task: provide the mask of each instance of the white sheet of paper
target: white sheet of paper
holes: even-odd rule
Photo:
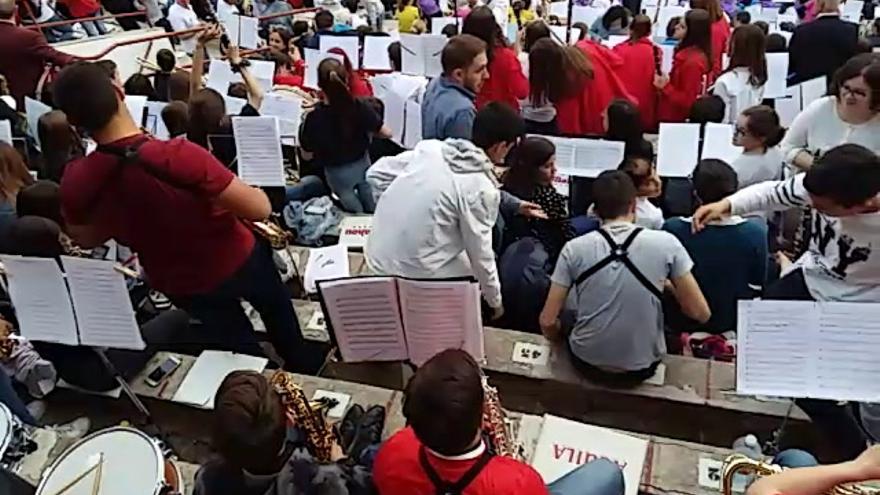
[[[547,345],[542,345],[525,342],[515,342],[511,359],[514,362],[530,365],[546,366],[549,361],[550,349]]]
[[[319,37],[320,51],[325,53],[334,48],[339,48],[343,50],[351,63],[353,68],[356,70],[360,69],[359,54],[359,38],[356,36],[323,36]]]
[[[880,364],[870,356],[880,343],[880,304],[872,303],[812,302],[802,301],[740,301],[738,320],[737,394],[875,402],[880,401],[880,384],[876,379]]]
[[[562,173],[557,170],[557,171],[553,178],[553,187],[558,193],[563,195],[567,197],[570,196],[570,190],[571,178],[568,174]]]
[[[344,217],[340,223],[340,227],[339,243],[349,248],[362,248],[364,247],[372,229],[373,215],[351,215]]]
[[[622,35],[611,35],[607,40],[603,40],[601,43],[609,48],[613,48],[618,45],[628,40],[630,36]]]
[[[604,171],[616,169],[623,159],[625,145],[621,142],[604,140],[580,138],[561,138],[553,136],[540,136],[553,142],[556,148],[556,164],[560,173],[564,175],[594,178]]]
[[[431,18],[432,25],[431,30],[431,34],[437,35],[441,35],[444,28],[448,25],[455,25],[458,23],[459,19],[455,17],[441,17],[437,18]]]
[[[568,9],[569,3],[564,1],[560,2],[551,2],[549,10],[550,15],[554,15],[563,18],[567,18],[568,14]]]
[[[339,55],[322,52],[317,50],[306,48],[303,51],[303,55],[305,63],[305,75],[303,85],[307,88],[318,89],[318,67],[322,61],[328,58],[333,58],[343,63],[343,57]]]
[[[701,159],[719,159],[724,161],[729,164],[742,153],[742,148],[732,144],[734,128],[731,124],[707,123],[705,129]]]
[[[206,83],[207,87],[213,89],[222,95],[227,95],[229,86],[232,83],[241,82],[242,80],[240,75],[233,72],[227,61],[216,59],[210,60],[208,76]]]
[[[225,351],[215,351],[207,350],[202,352],[183,380],[172,400],[179,403],[183,403],[206,409],[213,409],[216,393],[223,380],[229,373],[239,370],[248,370],[262,373],[269,361],[265,358],[233,353]]]
[[[657,170],[660,175],[666,177],[689,177],[698,163],[698,146],[700,134],[699,124],[681,123],[661,123],[659,129],[657,161]]]
[[[402,361],[408,358],[407,344],[401,319],[396,279],[388,277],[358,277],[342,280],[333,280],[321,283],[321,294],[326,310],[326,316],[344,362],[378,361]]]
[[[302,108],[303,100],[296,96],[276,92],[264,95],[260,110],[260,114],[264,116],[273,116],[278,118],[279,122],[279,129],[282,143],[289,145],[296,145],[303,112]]]
[[[146,114],[145,129],[158,139],[163,140],[168,140],[170,136],[169,132],[161,116],[162,111],[168,103],[166,102],[155,102],[150,101],[146,102]]]
[[[802,110],[801,103],[802,98],[801,89],[801,85],[797,85],[786,89],[786,98],[777,98],[775,101],[775,108],[780,120],[780,124],[784,127],[789,127],[792,123],[794,119]]]
[[[544,415],[544,422],[531,463],[548,485],[583,464],[599,458],[607,458],[621,467],[624,475],[625,495],[637,495],[641,481],[642,471],[649,444],[647,440],[620,433],[604,428],[585,424],[550,415]]]
[[[66,275],[82,345],[115,349],[143,350],[146,346],[137,323],[124,276],[115,269],[115,261],[96,260],[62,255],[61,259]]]
[[[31,137],[35,140],[37,148],[40,149],[40,144],[38,132],[38,122],[40,117],[46,113],[52,111],[52,108],[38,100],[25,96],[24,102],[28,132]]]
[[[78,345],[79,341],[72,303],[61,271],[54,259],[3,255],[0,259],[3,263],[8,279],[10,297],[15,308],[22,336],[33,341],[41,341],[72,345]]]
[[[662,55],[661,66],[661,70],[663,74],[670,74],[674,57],[674,53],[675,45],[670,45],[662,44],[660,45],[656,45],[660,48]]]
[[[401,55],[401,70],[404,74],[417,75],[425,75],[426,66],[425,65],[425,47],[422,40],[425,35],[419,35],[400,33]]]
[[[0,120],[0,142],[8,143],[11,147],[13,145],[12,136],[11,124],[9,120]]]
[[[572,8],[572,12],[571,19],[569,19],[569,26],[579,22],[585,23],[588,26],[592,26],[594,22],[598,19],[605,13],[605,9],[598,7],[574,5]]]
[[[764,98],[776,98],[786,96],[789,56],[786,51],[785,53],[770,53],[766,54],[766,58],[768,71],[768,78],[764,90]]]
[[[326,321],[323,312],[319,310],[313,311],[313,313],[309,321],[306,326],[306,329],[316,331],[326,330]]]
[[[392,69],[390,59],[388,53],[388,48],[394,41],[389,36],[365,36],[364,40],[363,63],[364,70],[373,70],[380,71]]]
[[[339,419],[343,418],[351,400],[351,396],[347,394],[325,390],[317,390],[311,400],[314,401],[324,398],[334,399],[337,401],[337,405],[327,411],[327,416],[330,418]]]
[[[860,0],[848,0],[842,4],[842,16],[847,17],[857,23],[859,22],[862,16],[864,1]]]
[[[403,146],[408,149],[413,149],[422,139],[422,117],[421,104],[411,99],[406,101],[405,106],[404,141]]]
[[[228,96],[224,96],[224,100],[226,108],[227,115],[239,115],[248,101],[243,98],[239,98]]]
[[[802,107],[805,108],[814,101],[826,95],[827,91],[827,82],[826,77],[823,76],[801,83],[802,101]]]
[[[309,250],[309,255],[304,274],[304,284],[307,291],[314,294],[317,291],[316,284],[317,281],[348,277],[350,276],[350,272],[347,248],[341,245],[322,247]]]
[[[441,59],[442,52],[449,39],[442,35],[421,35],[425,59],[425,76],[431,78],[440,76],[443,73]]]
[[[283,186],[285,183],[278,117],[233,117],[232,122],[234,135],[238,156],[238,174],[245,183],[256,186]]]
[[[125,104],[130,114],[137,125],[142,127],[144,120],[144,111],[146,107],[147,100],[147,96],[127,95],[125,97]]]
[[[479,362],[485,361],[482,323],[481,318],[479,289],[475,283],[468,281],[421,281],[398,279],[400,306],[410,360],[414,365],[419,366],[438,353],[446,349],[463,349]]]
[[[648,379],[643,382],[645,384],[658,386],[662,386],[665,384],[665,380],[667,368],[665,363],[660,363],[656,369],[655,373],[652,377]]]
[[[551,37],[559,44],[563,46],[566,42],[567,36],[567,32],[568,28],[565,26],[549,26],[552,34],[555,35]]]
[[[258,34],[259,26],[259,21],[257,18],[248,16],[232,15],[219,20],[224,27],[230,39],[230,43],[243,48],[252,49],[258,48],[260,39]]]
[[[655,29],[659,33],[664,33],[667,25],[672,18],[684,16],[688,8],[683,6],[675,5],[671,5],[667,6],[660,6]]]

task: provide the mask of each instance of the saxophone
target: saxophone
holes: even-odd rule
[[[275,220],[270,218],[264,221],[249,221],[243,220],[246,225],[254,232],[268,241],[273,249],[280,250],[287,248],[292,238],[292,234],[281,227]]]
[[[283,405],[294,421],[294,426],[302,430],[306,436],[306,440],[310,453],[321,463],[331,463],[331,453],[337,439],[333,429],[326,418],[327,406],[325,402],[316,407],[309,401],[301,387],[294,383],[292,375],[280,370],[271,376],[270,383],[274,389],[281,397]]]
[[[484,392],[484,403],[482,423],[482,427],[492,451],[497,455],[513,458],[519,460],[524,460],[523,448],[515,442],[515,434],[513,426],[506,413],[502,407],[497,389],[489,385],[487,377],[483,376],[482,381]]]
[[[728,457],[723,464],[721,486],[723,495],[733,495],[733,480],[737,474],[754,475],[758,477],[768,476],[782,472],[784,470],[780,466],[755,460],[740,454],[735,454]],[[843,484],[835,487],[826,495],[876,495],[880,494],[880,489],[859,484]]]

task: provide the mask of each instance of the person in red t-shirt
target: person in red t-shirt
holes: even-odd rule
[[[721,5],[720,0],[691,0],[690,5],[691,9],[701,9],[706,10],[709,14],[711,25],[710,25],[712,56],[712,69],[710,79],[707,83],[711,84],[720,75],[723,70],[723,55],[728,52],[731,30],[730,23]]]
[[[529,92],[529,84],[516,53],[507,43],[504,34],[498,24],[491,9],[483,6],[475,8],[465,19],[462,28],[462,34],[470,34],[484,41],[487,46],[487,51],[489,78],[483,85],[476,97],[476,109],[480,109],[490,102],[495,101],[504,102],[516,111],[520,110],[519,100],[525,99]]]
[[[691,107],[698,97],[706,93],[708,86],[708,80],[712,67],[712,53],[710,29],[710,17],[707,11],[700,9],[689,10],[676,28],[675,37],[680,41],[674,52],[672,69],[669,76],[656,76],[654,84],[660,91],[660,101],[658,107],[658,118],[660,122],[684,122],[688,117]]]
[[[484,441],[481,432],[484,398],[480,367],[471,356],[462,350],[449,349],[436,355],[419,368],[406,387],[403,411],[409,426],[389,438],[378,451],[373,467],[373,479],[380,495],[434,495],[439,493],[461,495],[568,495],[579,494],[602,495],[621,495],[624,491],[623,473],[618,467],[606,458],[580,467],[548,487],[533,468],[512,458],[494,455]]]
[[[624,61],[623,65],[618,71],[621,80],[628,91],[635,99],[640,113],[643,130],[650,131],[657,129],[656,113],[657,99],[657,91],[653,84],[655,75],[659,74],[662,56],[662,52],[651,40],[651,28],[652,22],[649,16],[641,14],[635,17],[630,28],[630,39],[615,46],[612,50]]]
[[[260,313],[275,348],[289,369],[315,371],[323,360],[319,352],[307,352],[287,289],[276,270],[269,244],[257,238],[240,219],[263,221],[271,212],[269,200],[262,191],[244,184],[205,149],[182,138],[162,142],[142,133],[124,105],[122,89],[95,63],[77,63],[63,70],[54,84],[55,103],[73,125],[85,128],[99,145],[96,151],[67,165],[60,187],[62,214],[72,239],[84,247],[98,246],[112,238],[136,252],[152,287],[168,296],[180,308],[199,320],[220,348],[261,355],[250,321],[238,301],[245,299]]]

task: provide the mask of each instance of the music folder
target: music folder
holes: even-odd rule
[[[331,338],[338,349],[344,362],[385,361],[409,361],[418,367],[439,352],[450,348],[463,349],[479,361],[485,360],[479,286],[475,281],[467,279],[449,279],[417,280],[398,277],[377,276],[373,277],[351,277],[317,282],[319,295]]]

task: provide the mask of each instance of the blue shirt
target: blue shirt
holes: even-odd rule
[[[471,139],[473,123],[476,113],[474,101],[476,94],[455,82],[442,76],[433,80],[427,87],[422,106],[422,139],[431,139],[444,140],[448,138]]]
[[[694,262],[693,274],[708,302],[712,315],[703,330],[718,334],[736,328],[737,300],[751,299],[759,295],[767,276],[768,251],[767,242],[767,227],[763,219],[732,219],[724,224],[709,225],[701,233],[693,234],[691,220],[678,217],[666,220],[663,228],[674,235],[682,243]]]

